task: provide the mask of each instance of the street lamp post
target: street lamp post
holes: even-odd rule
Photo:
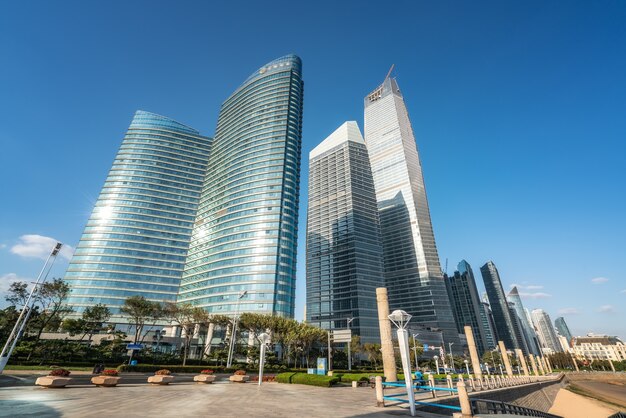
[[[485,366],[485,367],[487,371],[488,376],[490,376],[490,368],[488,363],[486,361]]]
[[[414,345],[413,346],[414,355],[415,359],[416,371],[419,370],[418,363],[417,349],[416,342],[416,336],[420,335],[417,332],[416,334],[412,334],[413,340]]]
[[[411,373],[410,360],[410,353],[408,339],[408,332],[406,328],[412,316],[404,311],[400,310],[394,310],[389,316],[390,321],[397,327],[397,334],[403,369],[411,416],[415,416],[415,400],[413,388],[413,381]]]
[[[436,369],[435,374],[439,374],[439,356],[435,355],[433,357],[434,361],[435,359],[436,365]]]
[[[468,376],[469,376],[470,372],[469,371],[469,362],[466,358],[466,360],[464,360],[464,364],[465,363]]]
[[[231,334],[231,338],[228,357],[227,362],[227,367],[231,367],[234,354],[236,335],[238,319],[240,303],[241,299],[247,294],[247,291],[243,291],[239,293],[235,314],[233,321],[233,328]]]
[[[351,341],[352,335],[350,332],[350,340],[348,343],[348,370],[351,371],[352,362],[351,355]],[[351,329],[350,326],[351,322],[355,319],[352,317],[348,318],[347,319],[347,325],[349,330]]]
[[[454,361],[452,352],[452,348],[451,348],[454,343],[452,342],[449,343],[449,347],[450,361],[451,361],[450,366],[451,369],[455,369]]]
[[[263,333],[258,336],[258,340],[260,341],[260,351],[259,370],[259,374],[258,385],[261,386],[263,378],[263,373],[265,358],[265,354],[267,346],[270,342],[270,337],[267,333]]]
[[[499,364],[500,375],[504,375],[503,374],[502,364]]]

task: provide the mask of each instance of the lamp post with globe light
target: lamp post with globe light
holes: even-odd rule
[[[435,355],[434,354],[433,358],[435,361],[436,365],[436,369],[435,374],[439,374],[439,356]]]
[[[404,374],[407,393],[411,416],[415,416],[415,402],[410,362],[410,355],[408,337],[408,332],[406,328],[412,316],[404,311],[402,310],[394,310],[388,317],[393,324],[397,327],[397,334],[400,352]]]
[[[260,351],[259,370],[259,374],[258,385],[261,386],[263,378],[263,373],[265,358],[265,354],[267,346],[271,340],[270,336],[266,333],[262,333],[257,337],[260,343]]]
[[[468,376],[469,376],[470,372],[469,371],[469,362],[466,358],[466,360],[464,360],[464,364],[465,363]]]

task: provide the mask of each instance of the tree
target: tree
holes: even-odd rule
[[[37,336],[38,340],[46,327],[53,325],[52,328],[58,329],[64,316],[74,310],[65,305],[65,301],[69,295],[70,291],[70,286],[61,279],[55,277],[52,282],[45,282],[39,287],[36,293],[36,297],[42,308],[40,316],[39,328]]]
[[[85,333],[89,338],[88,340],[90,345],[94,334],[99,332],[104,329],[104,323],[108,321],[111,317],[111,313],[108,307],[100,303],[93,306],[88,307],[83,311],[82,318],[85,322]]]
[[[25,305],[29,295],[28,289],[28,284],[25,282],[13,282],[10,286],[4,299],[17,308],[21,308]]]
[[[130,325],[135,326],[133,341],[135,344],[139,343],[142,332],[147,322],[151,320],[155,322],[163,316],[161,304],[147,300],[142,296],[133,296],[126,299],[120,311],[128,316]]]
[[[374,364],[374,368],[378,368],[378,362],[382,360],[381,345],[374,343],[365,343],[363,347],[364,350],[367,355],[369,361]]]
[[[183,304],[168,303],[165,307],[164,311],[167,317],[180,326],[183,340],[183,366],[185,366],[191,341],[193,338],[196,325],[205,324],[209,322],[209,315],[205,310],[199,307],[195,307],[189,303]]]

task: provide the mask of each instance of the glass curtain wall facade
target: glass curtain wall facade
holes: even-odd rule
[[[471,266],[463,259],[458,265],[453,277],[444,276],[457,327],[458,333],[464,333],[464,326],[469,326],[472,328],[478,350],[481,355],[487,350],[487,343],[484,328],[481,317],[481,303]]]
[[[203,137],[195,130],[166,117],[143,111],[137,111],[126,134],[65,275],[65,280],[71,287],[71,295],[67,302],[79,315],[86,307],[101,303],[107,305],[113,313],[112,322],[124,322],[118,311],[128,296],[143,296],[152,301],[175,302],[178,291],[211,146],[211,138]]]
[[[381,85],[365,97],[365,139],[370,159],[378,204],[382,238],[386,286],[388,290],[390,309],[402,309],[413,315],[412,321],[441,329],[446,343],[455,343],[454,349],[460,353],[461,346],[441,269],[433,232],[419,155],[405,102],[395,79],[387,77]]]
[[[362,343],[380,343],[375,288],[384,285],[379,225],[376,198],[367,150],[356,122],[346,122],[310,153],[307,225],[306,278],[307,288],[307,323],[326,329],[348,328],[348,318],[354,319],[349,326],[354,335],[360,335]]]
[[[485,332],[486,346],[486,350],[491,350],[495,349],[497,342],[497,338],[495,332],[495,327],[491,310],[489,305],[487,302],[481,301],[480,316],[482,325]]]
[[[547,313],[541,309],[536,309],[531,312],[532,319],[537,331],[538,336],[544,352],[549,353],[554,353],[563,351],[555,331],[552,325],[552,321]]]
[[[541,354],[538,343],[537,336],[531,323],[528,319],[518,290],[516,286],[514,286],[509,293],[507,297],[509,302],[513,303],[513,307],[516,313],[517,317],[525,337],[528,349],[532,354],[539,355]]]
[[[481,267],[481,273],[492,312],[498,339],[503,341],[507,349],[521,349],[522,347],[517,340],[515,333],[515,328],[511,316],[508,304],[498,271],[494,263],[490,261]]]
[[[303,100],[302,62],[296,55],[288,55],[268,63],[252,74],[221,106],[217,128],[192,237],[192,242],[186,262],[178,301],[202,307],[211,313],[233,315],[239,312],[251,312],[293,317],[294,311],[297,231]]]
[[[573,337],[569,328],[563,317],[558,317],[555,321],[555,327],[559,335],[565,338],[566,338],[567,342],[568,342],[568,346],[571,346]]]

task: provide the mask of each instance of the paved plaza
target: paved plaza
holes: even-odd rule
[[[291,384],[265,383],[261,387],[252,383],[240,384],[220,382],[208,385],[185,383],[176,383],[165,386],[152,386],[144,384],[123,384],[113,388],[100,388],[92,386],[75,386],[62,389],[45,389],[32,386],[0,388],[0,417],[80,417],[103,416],[146,417],[188,417],[195,416],[240,417],[375,417],[408,416],[408,411],[399,407],[377,408],[374,390],[368,387],[355,388],[345,387],[324,388]]]

